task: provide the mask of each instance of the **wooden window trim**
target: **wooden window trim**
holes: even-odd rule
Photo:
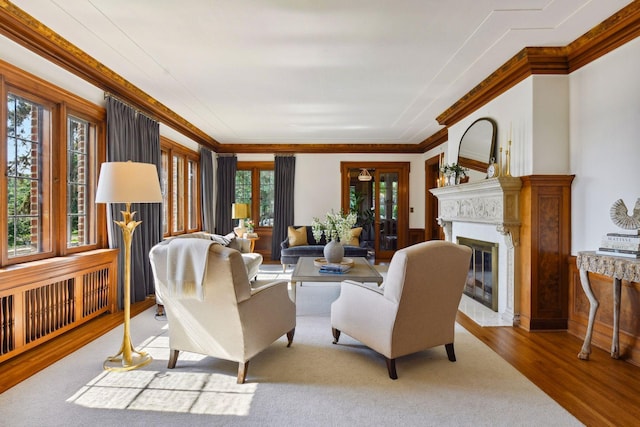
[[[163,233],[163,237],[167,237],[195,232],[201,230],[201,210],[199,192],[201,187],[200,164],[200,157],[199,153],[182,146],[167,138],[160,136],[161,151],[167,153],[168,157],[167,186],[167,208],[168,212],[167,219],[168,233]],[[183,199],[184,225],[184,229],[179,231],[173,231],[173,219],[172,215],[173,207],[173,199],[172,197],[174,185],[173,178],[173,156],[181,156],[184,160]],[[194,228],[188,228],[189,222],[188,216],[189,208],[188,203],[189,197],[187,197],[188,191],[188,161],[193,161],[196,166],[196,173],[194,189],[194,197],[196,213],[196,223]]]
[[[254,197],[256,195],[260,196],[260,171],[269,170],[275,170],[275,162],[271,161],[238,161],[236,170],[247,170],[251,171],[251,190],[252,194],[251,213],[250,219],[252,219],[256,225],[255,229],[271,229],[273,226],[258,226],[260,215],[260,203],[253,203]]]

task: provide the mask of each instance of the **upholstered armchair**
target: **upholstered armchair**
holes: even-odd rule
[[[294,335],[296,320],[295,304],[289,299],[286,281],[274,282],[252,288],[240,252],[204,239],[174,239],[168,243],[156,245],[149,253],[157,291],[163,300],[168,322],[170,355],[168,368],[174,368],[181,350],[239,362],[237,382],[244,384],[250,359],[286,333],[290,347]]]
[[[331,322],[335,345],[342,331],[385,357],[390,378],[397,379],[395,360],[399,357],[444,344],[449,360],[455,362],[454,343],[455,318],[469,267],[471,252],[469,247],[443,241],[430,241],[417,244],[397,251],[391,260],[386,278],[382,285],[378,288],[347,280],[342,282],[340,297],[331,305]]]

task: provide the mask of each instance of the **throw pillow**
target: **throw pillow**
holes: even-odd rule
[[[359,238],[362,231],[362,227],[358,227],[351,229],[351,236],[350,240],[346,243],[346,245],[355,246],[359,246],[360,243]]]
[[[297,228],[289,225],[288,230],[289,247],[308,245],[306,227],[304,226]]]

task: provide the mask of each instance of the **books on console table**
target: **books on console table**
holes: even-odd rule
[[[614,256],[618,256],[622,257],[640,259],[640,251],[636,250],[631,250],[615,249],[609,248],[601,247],[595,252],[600,255]]]

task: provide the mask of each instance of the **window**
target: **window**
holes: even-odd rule
[[[163,195],[163,232],[165,236],[182,234],[199,230],[200,226],[199,179],[199,154],[176,144],[161,136],[161,153],[162,175],[161,184]]]
[[[0,158],[0,224],[0,265],[5,266],[95,249],[106,243],[106,232],[96,225],[104,219],[104,213],[98,214],[94,200],[97,177],[97,166],[105,157],[104,122],[104,109],[60,90],[48,83],[31,76],[27,76],[7,64],[0,64],[0,93],[5,94],[0,106],[2,116]]]
[[[42,214],[51,210],[48,184],[50,178],[48,174],[49,166],[46,159],[50,158],[51,120],[51,111],[45,106],[31,100],[10,93],[7,97],[7,157],[6,166],[7,204],[7,258],[21,257],[51,251],[50,220]]]
[[[251,207],[251,218],[258,227],[272,227],[274,219],[274,166],[273,162],[238,162],[236,174],[235,199],[236,203],[248,203]]]
[[[67,248],[78,247],[95,244],[96,240],[96,234],[93,190],[95,183],[95,173],[97,169],[95,161],[96,143],[96,126],[85,120],[69,115],[67,119],[67,230]]]

